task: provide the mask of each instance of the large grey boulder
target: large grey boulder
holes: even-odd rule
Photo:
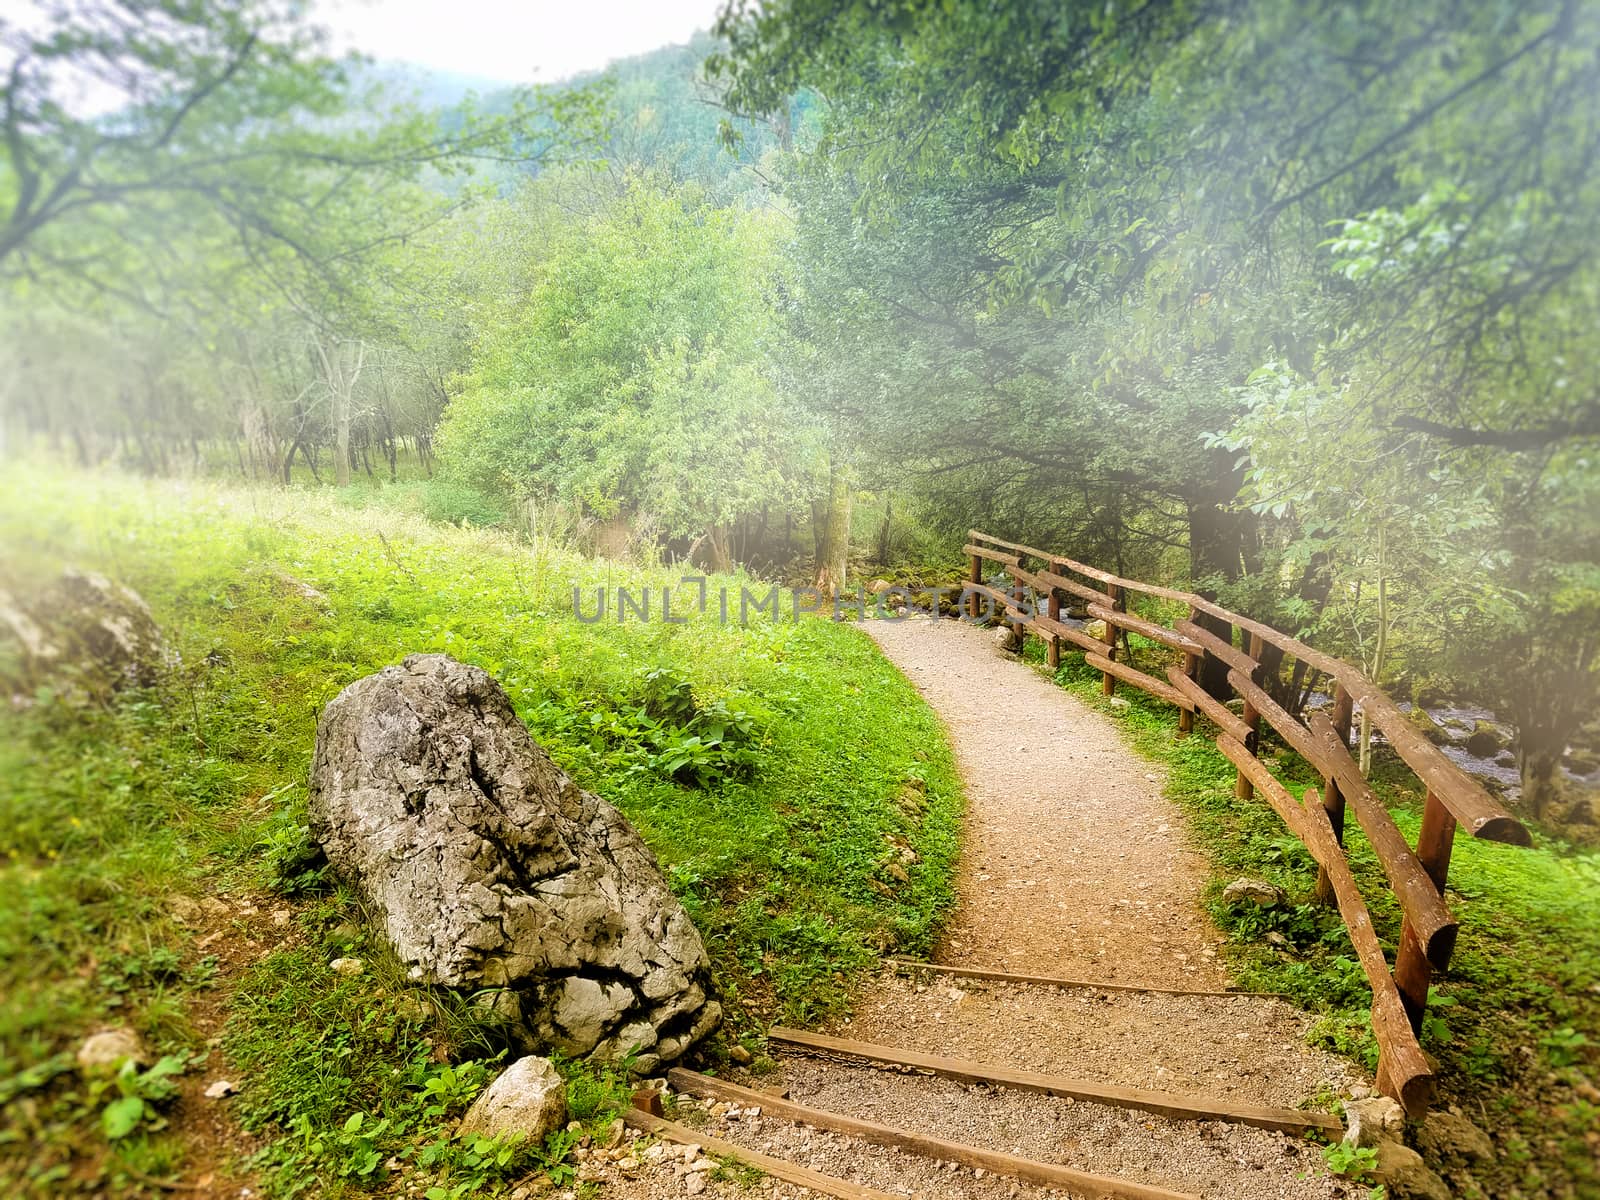
[[[503,691],[487,673],[443,655],[416,655],[346,687],[325,709],[319,721],[310,790],[311,825],[331,864],[370,904],[414,981],[474,993],[496,988],[490,1007],[522,1048],[616,1061],[635,1051],[640,1072],[677,1060],[720,1021],[721,1008],[709,995],[709,962],[701,939],[641,838],[613,806],[576,786],[528,735]]]

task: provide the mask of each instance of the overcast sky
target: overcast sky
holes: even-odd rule
[[[719,5],[715,0],[313,0],[314,19],[334,32],[336,49],[354,49],[377,58],[403,60],[444,70],[509,82],[550,82],[664,45],[685,42],[698,29],[709,29]]]

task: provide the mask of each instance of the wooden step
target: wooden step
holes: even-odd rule
[[[1200,1200],[1196,1196],[1151,1185],[1104,1176],[939,1139],[813,1107],[676,1067],[668,1072],[669,1083],[681,1093],[706,1098],[720,1099],[759,1108],[762,1114],[844,1134],[865,1142],[928,1158],[960,1164],[1031,1183],[1112,1200]]]
[[[735,1160],[773,1177],[840,1200],[905,1200],[899,1196],[818,1172],[703,1133],[650,1114],[632,1106],[623,1115],[624,1122],[631,1127],[668,1141],[686,1145],[697,1145],[712,1156]]]
[[[914,1050],[882,1046],[775,1026],[768,1034],[770,1042],[810,1051],[858,1058],[888,1066],[909,1068],[968,1083],[982,1083],[1143,1111],[1178,1120],[1210,1120],[1241,1124],[1293,1134],[1316,1130],[1334,1136],[1342,1136],[1343,1124],[1330,1114],[1272,1106],[1242,1104],[1219,1098],[1193,1097],[1056,1076],[930,1054]]]
[[[901,958],[886,960],[900,970],[920,970],[957,977],[1030,985],[1047,986],[1069,989],[1088,989],[1115,992],[1211,997],[1255,997],[1284,998],[1282,993],[1229,990],[1175,988],[1078,979],[1063,977],[1024,975],[986,968],[952,966]]]

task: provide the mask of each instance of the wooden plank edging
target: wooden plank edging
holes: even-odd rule
[[[1286,998],[1282,993],[1229,990],[1175,988],[1012,973],[986,968],[962,967],[901,958],[889,958],[889,962],[898,968],[920,970],[957,977],[1069,989],[1086,989],[1117,992],[1228,998],[1235,997],[1259,997]]]
[[[903,1197],[818,1172],[798,1165],[703,1133],[647,1113],[637,1108],[629,1108],[622,1116],[628,1126],[678,1144],[697,1145],[713,1156],[733,1159],[773,1177],[840,1200],[905,1200]]]
[[[801,1104],[678,1067],[668,1072],[669,1083],[681,1093],[759,1107],[764,1114],[847,1135],[864,1142],[928,1158],[952,1162],[1044,1186],[1063,1188],[1110,1200],[1200,1200],[1196,1196],[1151,1185],[1094,1174],[1061,1165],[1043,1163],[1004,1153],[952,1142]]]
[[[1193,1097],[1055,1076],[925,1053],[920,1051],[876,1045],[774,1026],[768,1033],[769,1041],[814,1051],[858,1058],[891,1066],[906,1067],[969,1083],[983,1083],[1112,1106],[1136,1109],[1176,1120],[1215,1120],[1296,1134],[1317,1130],[1337,1136],[1342,1134],[1343,1123],[1329,1114],[1278,1107],[1240,1104],[1219,1098]]]

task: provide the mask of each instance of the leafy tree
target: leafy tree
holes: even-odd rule
[[[1252,456],[1249,496],[1258,504],[1292,505],[1347,584],[1376,568],[1380,604],[1373,641],[1381,648],[1400,621],[1412,623],[1412,661],[1451,669],[1515,722],[1525,806],[1540,817],[1552,807],[1561,755],[1600,697],[1600,563],[1600,509],[1585,412],[1600,389],[1600,377],[1575,326],[1599,315],[1594,264],[1576,264],[1558,280],[1527,286],[1520,309],[1488,322],[1473,337],[1434,341],[1441,306],[1496,309],[1495,293],[1525,274],[1540,196],[1508,196],[1505,225],[1466,219],[1467,192],[1439,185],[1403,210],[1379,209],[1343,223],[1330,244],[1333,269],[1361,286],[1364,299],[1335,342],[1318,351],[1324,367],[1313,379],[1279,367],[1259,373],[1250,410],[1227,444]]]
[[[664,190],[637,176],[602,214],[560,235],[523,308],[504,325],[486,329],[439,430],[440,456],[453,474],[486,491],[521,501],[558,502],[583,515],[658,523],[662,533],[699,539],[714,570],[732,567],[728,527],[736,518],[793,495],[799,431],[782,406],[762,359],[775,330],[772,306],[779,270],[770,224],[756,213],[711,207],[695,187]]]
[[[0,104],[0,272],[60,290],[70,285],[144,305],[159,301],[159,285],[197,254],[213,252],[259,274],[270,289],[311,310],[352,290],[369,253],[434,220],[437,199],[414,185],[486,161],[538,159],[554,144],[540,129],[554,119],[594,122],[598,98],[580,89],[552,97],[518,96],[499,117],[455,121],[448,130],[429,115],[389,104],[378,90],[352,95],[349,64],[324,56],[317,31],[303,23],[300,6],[265,0],[233,0],[197,5],[175,0],[95,0],[87,4],[47,8],[37,28],[0,23],[0,40],[10,57]]]
[[[1396,452],[1424,493],[1395,511],[1388,473],[1373,481],[1367,533],[1382,531],[1383,575],[1416,583],[1431,572],[1428,531],[1448,530],[1457,484],[1490,479],[1486,527],[1507,540],[1526,530],[1549,451],[1559,475],[1581,474],[1600,420],[1582,332],[1594,324],[1600,73],[1600,12],[1569,0],[1520,5],[1102,4],[845,4],[832,0],[785,0],[771,4],[729,3],[719,27],[731,49],[713,65],[728,78],[730,103],[760,113],[805,84],[828,98],[823,131],[800,176],[849,179],[849,220],[936,260],[950,246],[963,275],[954,337],[947,303],[925,304],[910,273],[884,281],[878,301],[903,345],[910,325],[965,351],[976,370],[930,372],[968,392],[918,414],[909,393],[897,429],[932,460],[957,464],[968,507],[993,512],[995,495],[1041,495],[1045,508],[1080,480],[1096,481],[1115,524],[1159,532],[1154,514],[1183,506],[1192,577],[1252,575],[1243,589],[1269,618],[1337,596],[1327,555],[1306,553],[1321,516],[1302,504],[1235,504],[1245,467],[1217,436],[1250,414],[1244,382],[1265,362],[1310,378],[1327,371],[1340,417]],[[1533,541],[1541,567],[1524,575],[1568,581],[1594,559],[1577,527],[1555,524]],[[1273,441],[1294,435],[1278,424],[1255,428],[1250,447],[1267,467],[1295,456]],[[1522,594],[1531,639],[1554,638],[1553,608]],[[1418,613],[1458,593],[1454,574],[1433,590],[1400,589]],[[1379,542],[1350,527],[1359,548],[1338,565],[1361,574],[1375,561]],[[1327,271],[1326,229],[1360,213],[1342,228],[1341,272]],[[1571,662],[1583,649],[1555,638],[1534,658]],[[1006,328],[1017,335],[1005,355],[995,352]],[[1288,547],[1302,569],[1283,571]]]

